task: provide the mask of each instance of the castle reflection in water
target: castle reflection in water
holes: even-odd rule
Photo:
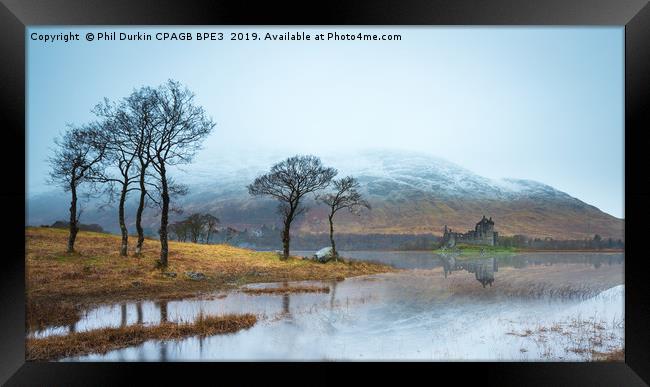
[[[470,273],[474,273],[476,280],[480,282],[484,288],[487,284],[491,286],[494,281],[494,273],[498,271],[498,260],[494,258],[483,258],[468,260],[458,260],[454,255],[438,255],[443,265],[443,269],[445,277],[453,271],[464,270]]]

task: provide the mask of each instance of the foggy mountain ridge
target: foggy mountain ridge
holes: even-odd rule
[[[521,179],[488,179],[443,159],[419,153],[389,150],[370,150],[358,152],[318,153],[324,165],[339,169],[338,177],[349,175],[358,178],[363,192],[373,209],[359,217],[346,213],[337,214],[336,231],[340,233],[365,234],[371,233],[404,234],[441,233],[444,225],[463,232],[469,229],[484,215],[493,218],[496,230],[503,235],[524,234],[530,236],[560,239],[580,239],[599,234],[603,237],[623,238],[623,221],[548,185],[536,181]],[[172,215],[172,219],[177,219],[195,212],[209,212],[221,219],[222,225],[241,229],[277,225],[281,221],[276,211],[277,203],[269,199],[250,197],[246,187],[257,176],[269,170],[271,165],[295,153],[275,151],[232,154],[221,154],[200,153],[193,164],[180,167],[173,173],[176,180],[189,186],[189,194],[177,202],[183,210],[183,215]],[[31,225],[50,224],[57,220],[67,220],[68,196],[61,188],[45,193],[29,196],[27,223]],[[292,231],[298,233],[327,233],[326,209],[309,198],[306,203],[311,209],[296,221]],[[108,231],[118,232],[116,209],[109,208],[98,209],[94,202],[88,202],[80,221],[84,223],[98,223]],[[150,229],[157,230],[157,210],[147,209],[145,222]],[[132,229],[136,195],[132,195],[127,208],[127,224]]]

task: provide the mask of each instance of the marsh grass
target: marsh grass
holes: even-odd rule
[[[329,293],[331,289],[327,286],[288,286],[284,287],[255,288],[247,288],[242,290],[244,293],[252,295],[273,294],[281,294],[304,293]]]
[[[615,362],[621,362],[625,361],[624,348],[620,347],[622,348],[612,350],[608,352],[598,352],[594,351],[592,354],[592,361]]]
[[[78,305],[73,303],[64,301],[60,302],[36,302],[28,299],[26,305],[26,329],[29,331],[35,331],[43,329],[48,326],[65,326],[73,324],[79,320],[81,316],[81,310]]]
[[[252,314],[244,314],[240,315],[208,316],[201,316],[192,323],[177,323],[167,322],[152,326],[139,324],[116,328],[106,328],[82,332],[72,333],[61,336],[50,336],[43,338],[27,338],[26,343],[26,361],[39,361],[54,360],[67,357],[84,355],[94,353],[104,354],[111,350],[134,346],[138,345],[148,340],[176,340],[194,336],[209,336],[219,334],[232,333],[252,327],[257,321],[257,317]]]
[[[518,331],[507,332],[506,334],[532,340],[537,347],[540,360],[559,360],[575,357],[585,361],[620,361],[624,359],[623,338],[614,333],[622,327],[623,322],[615,320],[609,323],[595,318],[589,318],[585,319],[578,316],[564,322],[555,322],[550,325],[537,324],[536,326]],[[557,344],[561,343],[559,350]]]

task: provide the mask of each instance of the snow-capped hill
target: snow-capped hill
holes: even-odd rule
[[[574,199],[569,195],[550,186],[536,181],[524,179],[503,178],[496,181],[496,184],[503,190],[509,194],[516,196],[528,195],[529,196],[533,195],[537,197],[561,199]]]
[[[384,150],[368,150],[360,152],[350,153],[340,152],[320,155],[324,165],[336,168],[339,172],[339,176],[352,175],[359,179],[366,193],[372,196],[382,196],[391,192],[416,191],[433,194],[442,197],[459,197],[481,199],[512,199],[522,195],[534,195],[540,197],[551,197],[570,196],[545,184],[529,180],[513,179],[494,180],[478,175],[467,169],[441,158],[418,153]],[[285,152],[269,152],[262,154],[256,152],[252,154],[241,153],[232,154],[205,155],[194,164],[180,168],[177,173],[185,184],[191,185],[198,191],[242,193],[247,185],[256,177],[268,171],[272,165],[294,154]]]
[[[389,187],[398,191],[406,189],[422,191],[445,197],[484,199],[515,199],[521,196],[535,196],[541,198],[571,198],[569,195],[540,182],[529,180],[507,178],[498,180],[486,178],[456,164],[440,158],[423,154],[382,150],[384,151],[366,151],[353,154],[324,157],[323,160],[332,161],[327,165],[332,165],[339,169],[341,174],[348,174],[358,177],[362,183],[368,183],[367,192],[371,195],[384,195]]]
[[[354,153],[346,152],[317,154],[325,165],[339,170],[338,177],[350,175],[359,179],[362,192],[370,202],[373,209],[361,217],[341,214],[338,220],[337,231],[346,233],[440,233],[445,224],[460,231],[470,229],[483,215],[490,216],[495,220],[495,228],[504,235],[520,234],[564,239],[590,237],[597,233],[604,237],[622,238],[623,221],[548,185],[536,181],[520,179],[489,179],[446,160],[425,154],[388,150],[368,150]],[[177,168],[172,174],[175,180],[189,186],[189,195],[180,199],[178,203],[185,213],[210,212],[221,218],[223,224],[244,228],[271,225],[279,221],[275,201],[251,197],[246,188],[256,177],[268,171],[272,165],[294,155],[294,152],[263,152],[251,151],[238,153],[200,154],[193,164]],[[28,199],[28,224],[48,224],[66,217],[67,197],[60,191],[55,195],[42,195]],[[327,221],[325,211],[309,197],[305,203],[310,209],[307,214],[297,221],[295,232],[319,233],[327,231],[322,227]],[[89,206],[84,211],[85,222],[98,223],[108,230],[116,230],[116,216],[109,210],[100,211]],[[155,229],[156,214],[150,212],[150,227]]]

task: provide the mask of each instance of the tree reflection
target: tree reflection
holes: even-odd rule
[[[121,321],[120,325],[121,327],[125,327],[127,324],[127,307],[126,303],[121,303],[120,308],[121,306]]]
[[[166,341],[161,341],[159,347],[160,347],[159,360],[159,361],[164,362],[168,361],[168,350],[167,345],[168,347],[168,342]]]
[[[156,306],[158,306],[160,311],[160,323],[164,323],[168,322],[168,302],[166,301],[160,301],[156,303]]]
[[[331,290],[330,303],[330,308],[331,310],[334,306],[335,299],[336,289],[338,282],[336,281],[332,281],[330,289]]]
[[[142,324],[143,322],[143,315],[142,306],[141,302],[137,302],[136,304],[137,320],[137,324]]]

